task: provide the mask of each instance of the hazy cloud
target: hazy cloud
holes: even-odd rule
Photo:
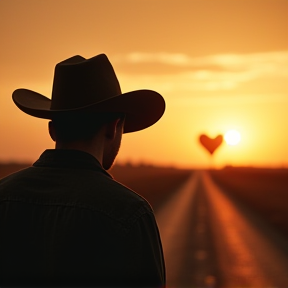
[[[242,83],[265,77],[280,78],[288,78],[288,51],[277,51],[273,52],[242,54],[226,54],[212,55],[200,57],[192,57],[186,54],[176,53],[144,53],[136,52],[116,57],[115,61],[119,66],[121,76],[129,82],[133,82],[132,86],[146,83],[150,85],[155,86],[161,91],[184,90],[230,90],[235,88]],[[144,68],[142,72],[138,68]]]
[[[253,68],[264,68],[265,71],[272,71],[276,68],[282,67],[288,63],[288,51],[278,51],[274,52],[257,53],[245,54],[223,54],[200,57],[192,57],[185,54],[177,53],[142,53],[136,52],[126,55],[122,58],[125,62],[134,64],[145,63],[149,63],[153,64],[158,63],[169,65],[185,67],[197,68],[199,69],[209,67],[218,67],[224,69],[235,71],[236,70],[245,70]]]

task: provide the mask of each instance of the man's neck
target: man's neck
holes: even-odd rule
[[[78,150],[83,151],[90,154],[96,158],[101,164],[102,166],[103,153],[103,149],[100,148],[103,146],[98,144],[100,143],[94,143],[96,142],[92,140],[90,141],[82,141],[64,142],[66,143],[60,142],[56,142],[55,147],[55,149],[59,149]]]

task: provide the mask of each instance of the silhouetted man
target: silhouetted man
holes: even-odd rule
[[[35,117],[50,119],[49,126],[50,137],[56,142],[56,149],[46,150],[32,166],[0,180],[0,285],[70,286],[161,287],[165,286],[165,270],[161,242],[155,218],[150,206],[142,197],[114,180],[106,170],[110,168],[119,150],[122,134],[144,129],[152,125],[160,119],[165,109],[165,103],[161,95],[151,90],[138,90],[123,94],[112,66],[105,54],[100,54],[88,60],[78,55],[57,64],[55,70],[52,99],[26,89],[19,89],[13,92],[14,103],[24,112]]]

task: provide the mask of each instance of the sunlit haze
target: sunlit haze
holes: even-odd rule
[[[237,130],[231,129],[233,130],[228,130],[224,135],[224,139],[228,145],[232,145],[233,146],[238,144],[241,140],[241,135]]]
[[[0,0],[1,63],[0,68],[0,130],[1,138],[0,161],[35,161],[45,148],[53,148],[54,144],[48,134],[47,121],[26,115],[15,106],[10,96],[16,88],[27,88],[51,98],[52,83],[55,64],[76,54],[89,58],[101,53],[106,53],[114,67],[123,92],[145,88],[157,91],[165,98],[167,107],[163,118],[153,126],[140,132],[124,135],[117,163],[147,163],[180,167],[208,167],[211,163],[211,156],[200,145],[198,139],[201,133],[214,137],[233,129],[240,133],[241,141],[236,145],[222,144],[212,157],[215,167],[231,165],[278,167],[288,166],[288,136],[286,132],[288,124],[288,0],[216,0],[179,0],[175,1],[151,0],[111,0],[107,1],[81,0],[40,1],[34,0]]]

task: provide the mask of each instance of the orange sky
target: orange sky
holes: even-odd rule
[[[141,88],[154,89],[166,98],[167,110],[162,119],[152,127],[144,131],[124,135],[121,149],[118,158],[118,162],[149,163],[182,167],[221,167],[225,165],[288,166],[288,136],[286,132],[288,125],[288,0],[282,0],[152,0],[61,0],[55,1],[23,0],[0,0],[0,35],[1,39],[0,72],[0,161],[35,161],[44,149],[52,148],[54,144],[47,134],[47,121],[31,117],[18,110],[11,100],[11,95],[14,90],[21,87],[33,90],[50,97],[55,64],[77,53],[88,58],[103,52],[107,54],[117,73],[123,92]],[[203,132],[213,137],[220,133],[224,133],[229,129],[237,129],[242,135],[242,140],[238,146],[222,145],[212,159],[198,143],[198,136]]]

